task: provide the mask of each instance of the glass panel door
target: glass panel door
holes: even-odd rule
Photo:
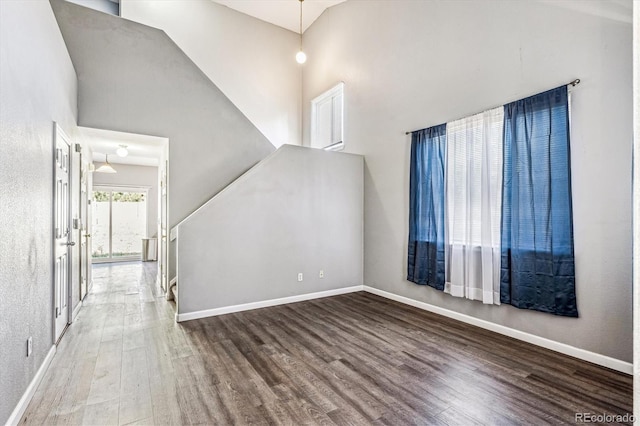
[[[92,259],[97,260],[106,259],[110,258],[110,191],[106,191],[94,190],[91,206],[92,210]]]
[[[146,237],[146,219],[147,215],[146,192],[138,190],[96,188],[93,193],[92,212],[93,235],[92,244],[92,258],[96,261],[140,260],[142,252],[142,239]]]
[[[112,225],[112,258],[140,258],[142,253],[142,238],[146,238],[146,200],[145,193],[139,192],[127,192],[120,191],[116,192],[112,192],[112,207],[111,211]]]

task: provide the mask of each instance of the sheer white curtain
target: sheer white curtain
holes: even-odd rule
[[[445,263],[445,291],[453,296],[463,297],[489,304],[500,304],[500,235],[501,217],[502,161],[503,106],[479,114],[452,122],[447,124],[446,196]]]

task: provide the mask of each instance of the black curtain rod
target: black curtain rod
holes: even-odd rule
[[[576,86],[580,83],[581,80],[579,79],[575,79],[567,84],[567,86],[575,87]],[[408,135],[425,129],[430,127],[425,127],[427,128],[418,129],[413,131],[409,131],[405,132],[405,135]],[[476,115],[474,114],[469,114],[472,115]]]

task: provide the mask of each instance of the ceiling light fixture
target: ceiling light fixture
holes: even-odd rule
[[[117,172],[111,165],[108,161],[108,156],[109,155],[105,154],[105,163],[95,170],[95,172],[102,173],[117,173]]]
[[[128,153],[127,145],[119,145],[119,147],[116,151],[116,154],[120,157],[125,157],[129,154]]]
[[[302,36],[303,30],[302,32],[303,25],[302,4],[304,0],[299,0],[300,4],[300,49],[299,51],[296,55],[296,60],[299,64],[303,64],[305,63],[307,58],[305,53],[303,52],[302,45]]]

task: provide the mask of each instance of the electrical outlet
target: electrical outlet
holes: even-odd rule
[[[321,270],[319,272],[319,278],[322,278],[320,279],[324,278],[324,272],[325,271]]]
[[[301,282],[303,281],[303,273],[298,273],[298,281]]]
[[[27,339],[27,357],[29,357],[30,356],[32,352],[33,340],[31,336]]]

